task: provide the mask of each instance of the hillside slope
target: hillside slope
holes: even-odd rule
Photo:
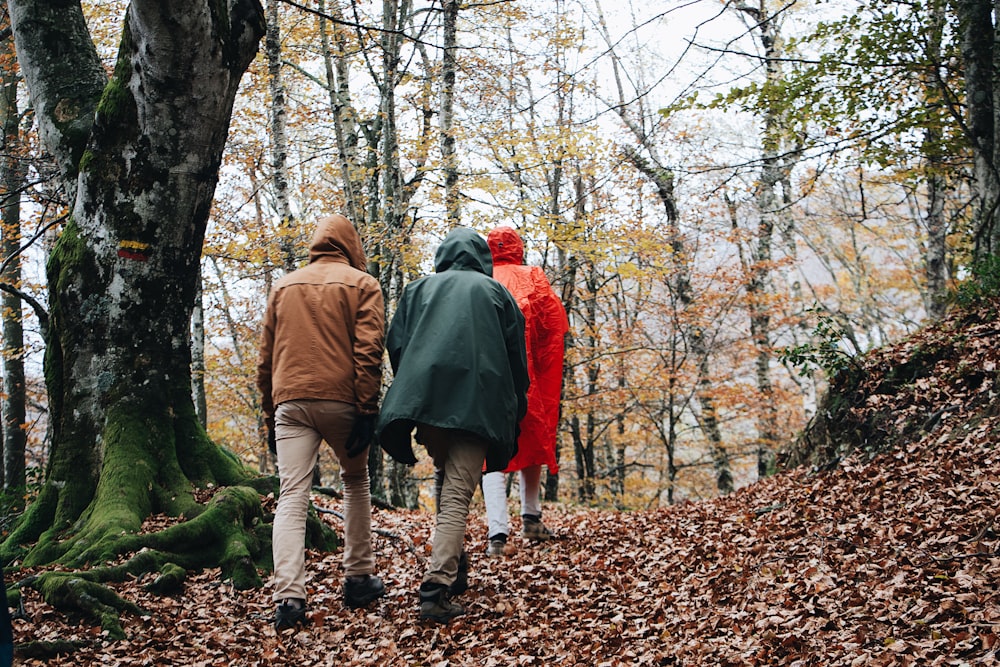
[[[367,611],[347,611],[340,603],[340,554],[310,554],[312,625],[304,631],[277,636],[267,623],[272,607],[267,590],[241,592],[217,583],[218,572],[205,572],[191,579],[182,598],[158,598],[142,591],[141,580],[117,587],[120,593],[149,611],[147,616],[122,618],[129,641],[108,644],[99,632],[55,614],[29,592],[25,597],[27,618],[15,620],[15,641],[70,639],[79,649],[47,660],[21,656],[30,665],[722,665],[996,665],[1000,636],[1000,459],[995,378],[1000,339],[991,309],[961,314],[901,344],[866,357],[840,403],[828,403],[821,439],[815,430],[810,436],[827,447],[823,456],[797,454],[825,466],[794,468],[721,499],[643,512],[622,513],[562,507],[546,508],[546,519],[560,538],[540,547],[514,540],[515,554],[488,560],[481,551],[486,532],[480,506],[470,524],[472,588],[460,598],[469,613],[446,627],[423,625],[416,620],[416,594],[433,520],[427,513],[375,511],[377,567],[391,592]],[[337,503],[317,496],[316,503],[338,510]]]

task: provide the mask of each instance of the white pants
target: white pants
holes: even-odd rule
[[[500,534],[509,535],[509,528],[505,478],[505,474],[501,472],[492,472],[484,475],[482,481],[482,490],[486,508],[488,527],[488,538]],[[518,472],[521,506],[521,515],[541,516],[541,495],[540,491],[541,465],[526,467]]]

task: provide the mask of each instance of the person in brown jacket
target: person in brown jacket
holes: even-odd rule
[[[306,521],[312,477],[321,441],[329,443],[339,461],[344,489],[344,604],[351,608],[363,607],[385,594],[384,582],[373,574],[375,565],[371,539],[371,504],[367,458],[378,410],[385,327],[383,297],[378,281],[365,271],[366,264],[359,233],[343,215],[333,215],[320,220],[310,245],[309,264],[278,279],[269,293],[263,325],[256,379],[262,398],[262,408],[276,455],[281,488],[273,525],[274,601],[278,603],[273,624],[278,631],[306,622],[304,550]]]

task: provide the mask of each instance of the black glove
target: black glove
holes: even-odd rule
[[[273,420],[266,420],[268,449],[275,457],[277,456],[276,445],[276,432]]]
[[[369,446],[373,438],[375,429],[376,414],[359,414],[355,419],[353,426],[345,444],[346,452],[349,458],[354,458],[366,450]]]

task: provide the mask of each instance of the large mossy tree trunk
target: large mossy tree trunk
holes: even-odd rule
[[[117,63],[110,81],[101,66],[78,1],[10,0],[9,5],[19,60],[36,113],[43,143],[58,163],[71,214],[51,255],[48,271],[50,317],[45,362],[53,440],[44,487],[2,547],[5,561],[21,556],[25,565],[59,562],[72,566],[100,562],[122,551],[120,535],[137,533],[145,517],[158,512],[191,518],[206,512],[192,494],[196,486],[241,484],[249,479],[241,463],[209,441],[195,413],[191,392],[189,329],[204,236],[237,88],[264,32],[263,10],[258,0],[134,0],[128,8]]]

